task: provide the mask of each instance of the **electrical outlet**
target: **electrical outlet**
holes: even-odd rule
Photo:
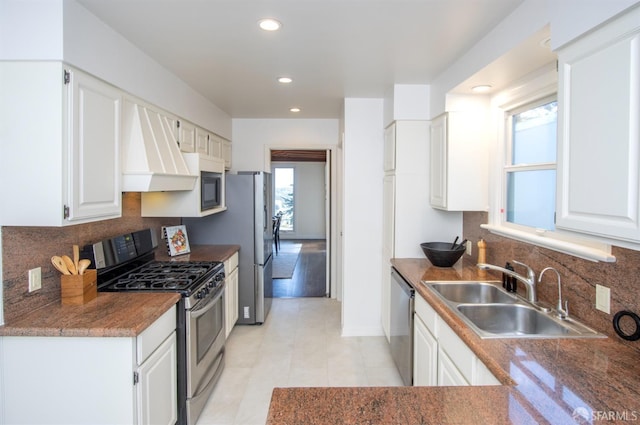
[[[596,309],[604,312],[610,315],[610,288],[597,284],[596,285]]]
[[[42,286],[41,281],[41,267],[37,267],[28,271],[28,280],[29,282],[28,291],[31,292],[41,289]]]
[[[161,226],[161,238],[162,240],[166,239],[166,226]]]
[[[249,306],[244,306],[244,318],[246,319],[250,318],[250,315]]]
[[[472,254],[472,243],[471,241],[467,241],[466,244],[466,249],[465,251],[467,255],[471,256]]]

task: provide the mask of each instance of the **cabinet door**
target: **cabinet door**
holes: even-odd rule
[[[438,342],[429,331],[418,315],[414,315],[414,354],[413,377],[413,386],[436,386],[438,382],[437,370],[438,366]]]
[[[137,369],[138,379],[136,393],[138,405],[138,425],[174,425],[177,419],[177,349],[175,332],[173,332],[143,364]]]
[[[189,122],[183,121],[179,121],[179,144],[181,152],[191,153],[195,152],[195,126]]]
[[[637,9],[571,45],[559,53],[559,122],[557,227],[599,236],[636,242],[640,241],[640,103],[638,84],[640,73],[638,62],[640,55],[640,9]]]
[[[196,152],[204,155],[208,155],[209,143],[209,134],[205,131],[201,129],[196,127],[195,134]]]
[[[224,140],[223,143],[223,157],[225,164],[225,169],[228,170],[231,168],[232,164],[232,142],[228,140]]]
[[[120,155],[120,134],[121,94],[117,89],[80,71],[69,71],[71,83],[70,114],[70,155],[71,159],[69,189],[69,213],[67,218],[71,221],[84,220],[92,218],[112,218],[121,216]]]
[[[432,121],[430,129],[430,203],[433,207],[440,208],[447,208],[447,156],[447,115],[441,115]]]
[[[468,386],[469,384],[463,375],[456,367],[454,363],[443,349],[439,346],[438,351],[438,386]]]
[[[223,142],[222,139],[215,135],[209,135],[209,139],[208,152],[209,155],[216,158],[222,158],[222,146]]]

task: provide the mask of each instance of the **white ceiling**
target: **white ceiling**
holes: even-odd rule
[[[383,97],[393,84],[428,84],[518,6],[523,0],[110,0],[77,0],[84,6],[115,30],[234,118],[339,118],[344,97]],[[273,34],[258,29],[257,20],[271,16],[283,22],[283,29]],[[286,87],[276,81],[278,76],[291,76],[294,81]],[[303,111],[295,115],[288,111],[294,105]]]

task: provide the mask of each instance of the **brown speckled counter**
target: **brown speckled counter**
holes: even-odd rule
[[[10,321],[0,328],[0,336],[34,336],[135,337],[139,334],[179,301],[180,295],[176,293],[99,292],[96,299],[81,306],[62,305],[60,301],[53,302]],[[164,247],[160,246],[157,250],[155,256],[158,261],[224,261],[240,249],[238,245],[205,245],[191,247],[192,253],[169,258]]]
[[[274,388],[267,424],[271,425],[290,424],[461,424],[473,423],[514,424],[542,423],[559,424],[640,421],[640,358],[638,351],[622,344],[614,338],[594,339],[481,339],[422,284],[422,280],[478,280],[478,270],[472,264],[447,269],[434,267],[425,259],[395,259],[391,262],[416,290],[466,343],[504,385],[488,387],[304,388]]]
[[[176,293],[111,293],[99,292],[97,298],[83,305],[76,306],[70,305],[63,305],[59,302],[49,304],[37,310],[28,313],[23,316],[0,327],[0,336],[40,336],[89,337],[134,337],[138,335],[180,300],[180,295]]]
[[[172,257],[170,257],[167,253],[166,245],[161,245],[156,249],[155,256],[156,260],[161,261],[224,261],[231,257],[234,253],[239,252],[241,246],[237,245],[192,245],[190,253]],[[166,241],[160,241],[164,244]]]

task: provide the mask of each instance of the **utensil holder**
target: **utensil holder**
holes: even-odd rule
[[[97,296],[97,271],[94,269],[88,269],[81,275],[61,275],[61,298],[62,304],[69,305],[82,305],[96,298]]]

